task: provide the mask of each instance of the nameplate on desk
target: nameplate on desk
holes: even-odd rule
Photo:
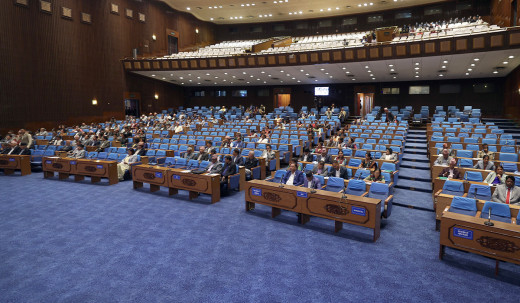
[[[180,180],[181,178],[181,176],[179,175],[173,175],[173,179],[176,180]]]
[[[70,161],[70,165],[75,165],[78,163],[75,161]]]
[[[50,164],[53,162],[49,160],[46,160],[45,162],[46,164]]]
[[[262,196],[262,189],[256,188],[251,188],[251,194],[254,196]]]
[[[308,198],[308,193],[306,192],[301,191],[297,191],[297,197]]]
[[[474,231],[465,229],[454,227],[453,231],[453,235],[456,237],[465,238],[463,239],[473,240],[473,232]]]
[[[11,162],[15,162],[17,160],[14,158],[9,158],[10,163]]]
[[[352,206],[351,209],[351,213],[355,215],[364,216],[366,216],[366,209],[361,207]]]
[[[163,178],[163,173],[159,172],[155,172],[155,177],[158,178]]]
[[[103,165],[97,165],[97,167],[96,165],[97,169],[103,169]]]

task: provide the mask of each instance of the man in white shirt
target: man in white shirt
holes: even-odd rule
[[[282,183],[289,185],[299,186],[303,184],[304,183],[304,179],[303,174],[301,171],[297,170],[296,163],[292,162],[289,167],[289,169],[282,180]]]

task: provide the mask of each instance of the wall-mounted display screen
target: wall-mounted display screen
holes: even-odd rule
[[[315,87],[315,96],[328,96],[329,94],[329,87]]]

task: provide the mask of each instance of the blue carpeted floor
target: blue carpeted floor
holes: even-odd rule
[[[24,177],[7,177],[0,174],[0,183],[5,192],[0,204],[0,302],[314,302],[342,302],[357,301],[394,302],[398,301],[441,302],[471,302],[475,301],[518,302],[515,295],[520,289],[520,266],[502,263],[500,276],[494,277],[494,260],[448,249],[445,261],[438,260],[439,233],[434,231],[433,213],[395,206],[390,220],[384,220],[380,239],[372,244],[370,230],[348,225],[338,234],[333,233],[333,222],[314,218],[304,227],[297,225],[295,214],[284,212],[276,219],[270,219],[270,208],[261,206],[251,213],[244,212],[244,192],[236,193],[211,206],[208,197],[202,196],[197,201],[189,201],[185,191],[175,198],[168,197],[165,190],[152,194],[146,189],[133,191],[131,181],[112,186],[91,185],[87,182],[75,183],[71,181],[45,180],[40,173]],[[405,195],[396,198],[410,198]]]

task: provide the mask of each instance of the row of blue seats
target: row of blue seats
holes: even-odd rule
[[[490,201],[485,201],[480,217],[483,218],[488,219],[489,213],[491,214],[490,219],[496,221],[508,223],[512,223],[511,212],[509,205],[502,203]],[[462,197],[458,196],[454,197],[448,210],[450,212],[466,215],[474,217],[477,213],[478,209],[476,200],[472,198]],[[516,219],[516,224],[520,226],[520,212],[519,212]],[[488,198],[483,200],[489,200]]]
[[[517,163],[509,162],[501,162],[500,164],[503,168],[505,172],[507,172],[514,173],[518,171],[518,165]],[[462,158],[458,160],[458,164],[457,165],[458,167],[467,168],[473,168],[474,164],[472,159],[468,159]],[[497,165],[497,163],[494,164]]]
[[[437,142],[441,142],[462,143],[460,142],[469,143],[479,143],[479,141],[483,141],[485,139],[490,139],[489,141],[485,141],[481,143],[494,142],[496,143],[487,143],[490,144],[497,144],[497,138],[485,138],[480,134],[474,134],[470,137],[468,133],[462,133],[458,137],[450,136],[434,136],[430,137],[430,141]],[[516,140],[510,138],[506,139],[505,138],[498,140],[498,144],[503,145],[514,145]],[[487,135],[492,135],[491,133]]]

